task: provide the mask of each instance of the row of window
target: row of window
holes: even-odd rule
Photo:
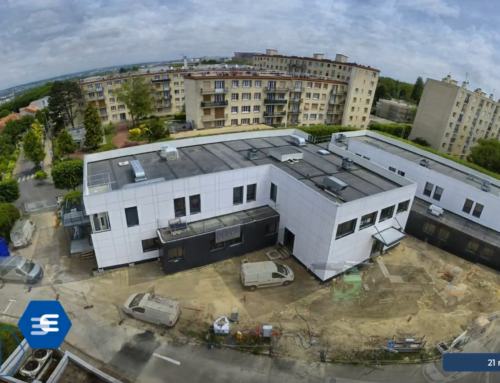
[[[393,172],[398,172],[396,173],[404,177],[405,176],[405,172],[401,171],[402,170],[397,170],[397,169],[393,167],[389,167],[389,170]]]
[[[472,215],[475,217],[480,218],[482,212],[484,208],[483,204],[475,203],[471,199],[466,199],[463,207],[462,211],[468,214],[470,214],[470,213],[472,209]]]
[[[441,198],[444,190],[442,187],[436,186],[432,183],[426,182],[425,188],[424,189],[423,194],[429,197],[432,195],[432,198],[437,201],[440,201]],[[434,194],[431,193],[434,191]]]
[[[398,204],[396,210],[396,205],[390,206],[385,208],[380,211],[380,215],[378,222],[382,222],[393,217],[395,209],[397,214],[407,211],[409,208],[410,200],[407,200]],[[338,225],[336,235],[336,239],[339,239],[349,235],[355,232],[358,218],[357,218]],[[361,217],[360,221],[359,230],[362,230],[376,224],[379,213],[378,211],[376,211],[365,215]]]
[[[251,106],[242,106],[241,109],[241,113],[250,113],[251,111]],[[231,113],[233,114],[237,114],[239,110],[239,107],[237,106],[232,106],[231,109]],[[253,112],[256,113],[260,113],[260,105],[254,105],[253,108]]]
[[[484,208],[484,206],[469,199],[466,199],[463,207],[462,211],[468,214],[472,211],[472,215],[477,218],[481,218],[480,217]],[[431,183],[427,182],[426,183],[423,193],[425,195],[432,198],[437,201],[440,201],[443,193],[444,189]]]
[[[95,86],[95,89],[102,89],[102,83],[96,83],[94,84],[87,84],[87,88],[92,90]],[[118,80],[111,81],[107,81],[106,84],[108,86],[116,85],[120,85],[122,80],[120,79],[116,79]],[[161,79],[169,79],[169,75],[167,74],[163,74]],[[160,80],[160,75],[155,75],[154,78],[156,80]],[[178,78],[179,74],[174,73],[176,74],[173,74],[173,78]],[[183,77],[187,74],[181,72],[180,76]],[[177,86],[180,84],[176,81],[173,85]],[[123,82],[127,82],[127,79],[123,79]],[[184,85],[184,82],[182,81],[180,86]]]
[[[252,120],[249,118],[242,118],[240,121],[240,123],[238,123],[238,119],[231,119],[231,126],[245,125],[254,124],[260,124],[260,118],[253,118],[251,123],[250,121]],[[224,121],[220,121],[221,124],[222,127],[224,122]],[[216,121],[216,123],[219,122],[219,121]]]

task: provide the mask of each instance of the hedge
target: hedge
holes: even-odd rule
[[[110,143],[108,144],[106,144],[102,145],[95,150],[94,153],[103,152],[116,149],[116,146],[114,144]]]
[[[402,123],[389,124],[373,123],[369,126],[370,130],[378,131],[390,134],[394,136],[400,137],[405,139],[409,137],[412,128],[412,124],[400,124]]]
[[[322,137],[331,136],[331,134],[341,132],[345,132],[356,131],[360,129],[349,127],[342,126],[326,125],[315,125],[308,127],[297,127],[297,129],[301,130],[310,135],[317,138]]]

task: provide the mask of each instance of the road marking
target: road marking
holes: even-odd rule
[[[17,302],[15,301],[17,300],[9,299],[9,303],[7,307],[4,311],[3,313],[5,314],[6,313],[13,302]]]
[[[33,175],[29,176],[30,179],[33,179],[35,176],[35,174],[31,174]]]
[[[179,365],[182,363],[178,361],[161,355],[154,353],[152,354],[157,357],[165,360],[174,364]]]

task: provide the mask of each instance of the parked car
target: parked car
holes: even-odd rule
[[[144,293],[132,294],[126,301],[123,307],[123,312],[137,319],[156,324],[171,327],[175,325],[180,315],[180,307],[177,300],[161,296],[156,294]]]
[[[14,224],[11,230],[10,234],[10,238],[13,246],[17,248],[27,246],[31,244],[33,234],[36,230],[36,225],[32,221],[24,219],[18,219]]]
[[[0,257],[0,280],[7,282],[19,282],[32,285],[40,282],[43,277],[44,273],[42,266],[33,261],[18,255],[12,255],[10,256]]]
[[[242,265],[240,276],[243,286],[248,287],[251,291],[255,291],[258,287],[266,287],[282,285],[285,286],[294,281],[294,274],[291,268],[285,265],[278,264],[271,261],[264,261],[266,262],[244,263]]]

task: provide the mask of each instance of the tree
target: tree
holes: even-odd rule
[[[83,183],[83,160],[71,160],[69,161],[61,162],[53,167],[51,173],[55,188],[61,189],[74,190]]]
[[[24,136],[23,141],[23,146],[26,157],[32,162],[37,165],[45,158],[44,147],[40,138],[34,129],[30,129]]]
[[[79,110],[74,110],[75,105],[83,100],[82,92],[80,86],[76,82],[68,80],[64,81],[55,81],[50,94],[49,105],[49,111],[54,122],[61,118],[65,118],[70,122],[72,127],[74,127],[74,120]]]
[[[4,109],[0,111],[0,118],[3,118],[8,116],[11,112],[8,110]]]
[[[38,120],[35,119],[35,120],[31,126],[32,129],[40,140],[43,140],[44,136],[44,129]]]
[[[57,140],[57,146],[61,154],[66,154],[69,159],[69,154],[70,154],[74,153],[78,146],[74,141],[72,136],[71,135],[67,130],[63,130],[60,134]]]
[[[8,243],[10,239],[10,232],[15,222],[19,219],[21,215],[19,210],[13,205],[9,203],[0,203],[0,237],[3,237],[6,241]]]
[[[471,149],[471,153],[468,157],[468,160],[488,170],[498,173],[500,173],[500,142],[495,139],[480,139],[477,145]]]
[[[152,109],[152,101],[149,95],[150,88],[146,83],[143,77],[137,77],[125,83],[118,89],[114,91],[115,94],[118,101],[126,104],[132,117],[133,124],[135,125],[135,120],[141,117],[149,115]]]
[[[12,137],[10,135],[3,133],[5,134],[0,135],[0,157],[5,156],[9,156],[14,152],[15,148],[15,146],[12,141]]]
[[[430,147],[431,145],[425,139],[418,137],[413,140],[412,141],[417,144],[421,146]]]
[[[104,132],[103,131],[101,118],[96,108],[90,103],[84,111],[84,120],[83,124],[85,128],[85,146],[88,148],[95,149],[102,144]]]
[[[149,143],[151,143],[167,137],[169,137],[169,130],[165,128],[163,124],[158,120],[155,120],[149,127],[145,134]]]
[[[416,81],[411,94],[411,98],[418,104],[420,100],[421,96],[423,92],[424,87],[424,83],[422,77],[419,76]]]
[[[375,102],[381,99],[384,99],[387,95],[387,91],[385,86],[383,85],[378,85],[375,92],[374,100]]]
[[[0,202],[5,203],[12,203],[16,201],[20,196],[19,185],[16,179],[11,178],[6,180],[0,181]]]
[[[417,113],[417,109],[416,107],[412,107],[410,111],[412,116],[412,122],[415,118]]]
[[[122,67],[122,68],[119,69],[118,73],[125,73],[128,71],[126,69]]]
[[[12,143],[15,144],[20,140],[22,134],[26,131],[30,129],[34,121],[34,117],[30,115],[26,115],[19,120],[13,120],[7,121],[4,128],[3,133],[9,135],[13,139]]]

